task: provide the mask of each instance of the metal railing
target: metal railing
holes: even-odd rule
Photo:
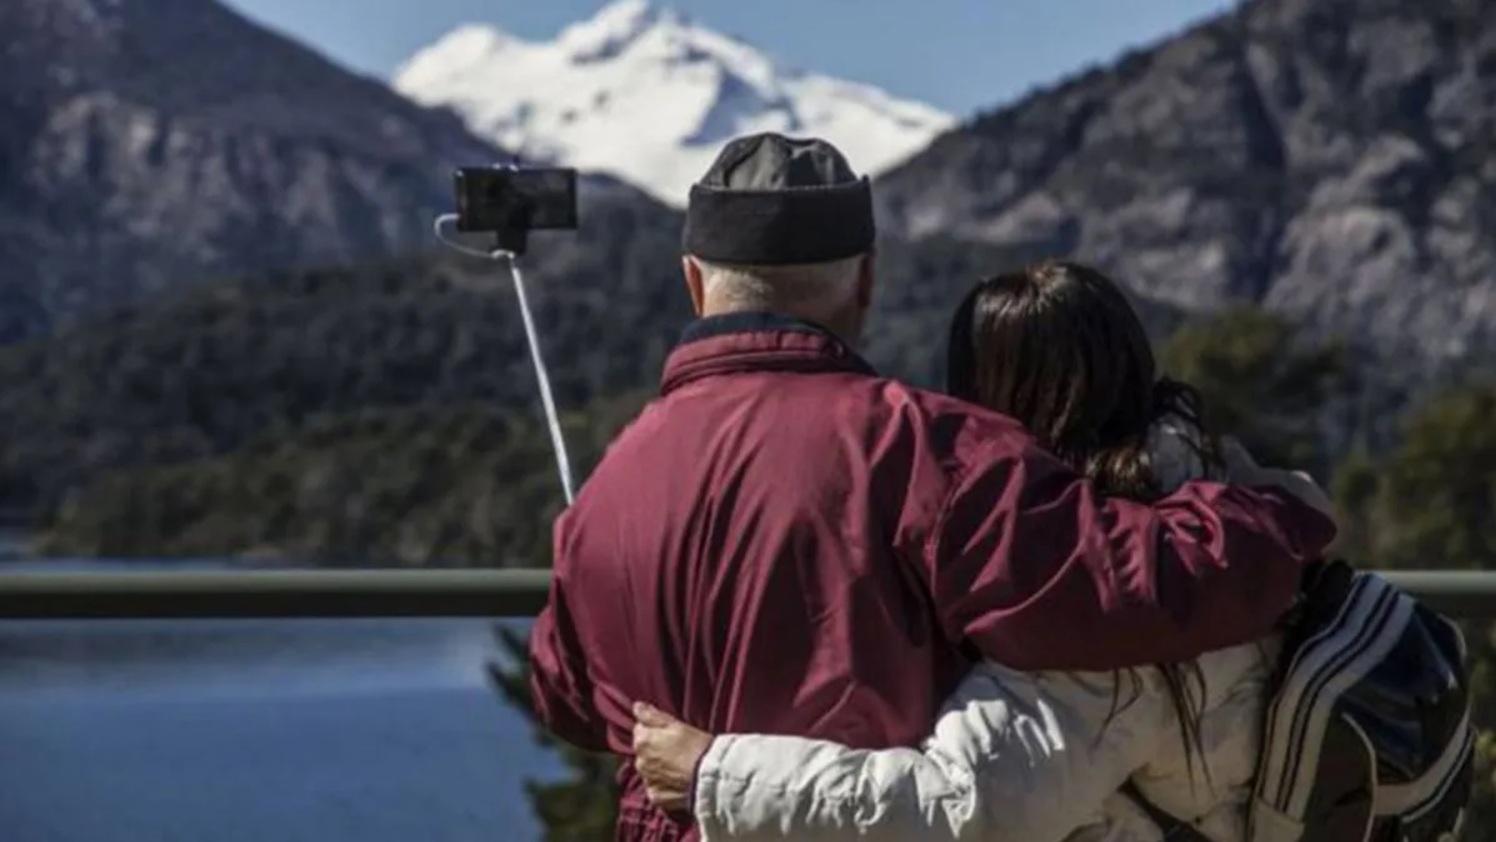
[[[389,617],[533,617],[544,603],[551,573],[543,569],[477,570],[425,570],[320,570],[225,572],[200,571],[106,572],[25,572],[0,574],[0,619],[284,618]],[[1496,572],[1464,571],[1388,572],[1384,575],[1448,616],[1472,619],[1496,619]]]
[[[534,616],[545,602],[551,571],[543,569],[471,570],[419,570],[303,570],[273,571],[27,572],[0,574],[0,619],[202,618],[471,617]]]

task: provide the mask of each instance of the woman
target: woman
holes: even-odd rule
[[[1165,835],[1148,810],[1158,810],[1191,824],[1211,842],[1243,841],[1267,678],[1277,640],[1209,653],[1193,664],[1160,666],[1121,673],[1022,673],[989,663],[976,665],[947,704],[921,749],[857,750],[823,741],[775,735],[706,735],[642,703],[636,707],[636,765],[661,807],[691,807],[705,838],[890,839],[989,839],[1022,842],[1155,842]],[[1123,294],[1103,275],[1081,265],[1051,262],[986,281],[968,295],[954,317],[948,350],[951,392],[1019,419],[1052,451],[1086,473],[1104,493],[1150,500],[1191,478],[1229,473],[1235,481],[1257,482],[1265,476],[1237,446],[1218,459],[1202,428],[1195,394],[1182,384],[1159,379],[1146,333]]]

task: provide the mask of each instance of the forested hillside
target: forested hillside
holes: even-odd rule
[[[0,415],[0,506],[46,508],[110,468],[187,461],[231,452],[253,438],[289,434],[314,418],[418,406],[433,408],[481,403],[498,410],[527,406],[535,390],[510,281],[498,266],[469,258],[428,257],[345,269],[288,272],[264,278],[190,285],[123,306],[37,339],[0,347],[0,375],[8,410]],[[587,224],[579,234],[536,238],[536,259],[527,268],[563,402],[574,409],[587,397],[636,389],[657,377],[659,360],[688,314],[688,302],[677,293],[676,232],[625,193],[620,200],[604,188],[584,191]],[[612,232],[614,239],[593,238],[596,231]]]

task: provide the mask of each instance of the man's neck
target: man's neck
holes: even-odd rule
[[[826,319],[823,314],[815,314],[787,309],[726,305],[715,305],[709,300],[701,313],[701,318],[747,314],[759,314],[772,315],[804,322],[829,332],[850,347],[855,347],[855,342],[849,339],[849,332],[842,326],[836,324],[834,320]]]

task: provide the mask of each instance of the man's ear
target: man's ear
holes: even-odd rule
[[[865,312],[871,307],[873,292],[875,284],[875,272],[876,254],[871,250],[861,258],[857,288],[857,301],[859,308]]]
[[[700,265],[691,255],[683,255],[682,260],[683,272],[687,289],[692,301],[693,309],[697,317],[704,315],[705,299],[704,281]]]

